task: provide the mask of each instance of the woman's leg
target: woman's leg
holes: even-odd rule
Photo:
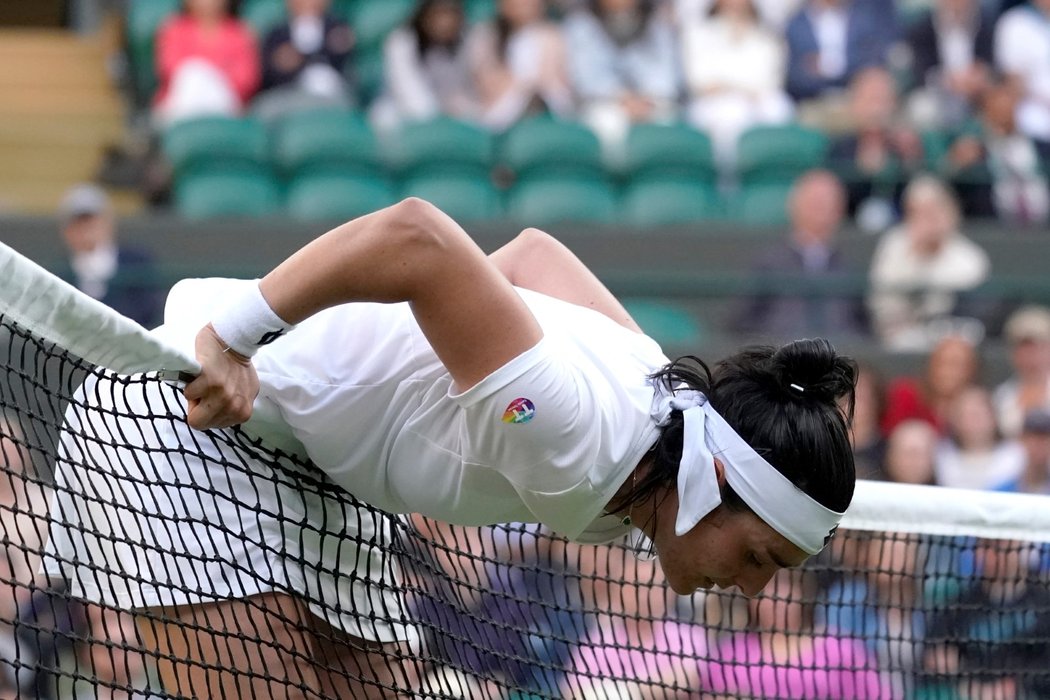
[[[261,700],[331,700],[335,698],[382,698],[404,696],[412,687],[408,677],[398,667],[398,657],[384,654],[385,646],[362,640],[332,628],[308,612],[303,604],[288,594],[270,593],[205,605],[153,609],[137,618],[146,653],[156,653],[159,674],[167,692],[183,697],[210,698],[252,697]],[[400,692],[390,689],[395,683]]]

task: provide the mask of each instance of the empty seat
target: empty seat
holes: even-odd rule
[[[707,183],[714,183],[717,178],[711,141],[707,134],[683,124],[669,125],[647,124],[636,124],[628,133],[626,141],[624,171],[632,178],[671,175],[678,177],[688,177]]]
[[[518,183],[511,189],[508,200],[508,215],[523,224],[540,226],[554,223],[571,222],[610,223],[617,215],[617,198],[611,185],[606,180],[553,177],[544,179],[529,179]]]
[[[364,173],[373,172],[381,167],[379,149],[376,138],[369,125],[360,113],[343,110],[319,110],[288,115],[277,128],[273,149],[274,159],[283,172],[293,177],[309,171],[331,170],[338,172],[358,171]]]
[[[244,0],[239,11],[239,15],[242,20],[252,27],[261,44],[272,29],[276,26],[287,20],[287,8],[285,0]]]
[[[389,165],[407,177],[435,173],[467,175],[486,179],[492,167],[494,153],[494,138],[489,132],[473,124],[446,117],[440,117],[430,121],[405,124],[391,141],[387,156]]]
[[[518,179],[526,179],[537,175],[543,177],[554,175],[579,175],[595,177],[602,177],[605,171],[602,159],[600,143],[594,133],[580,123],[557,120],[549,117],[536,117],[524,120],[515,125],[504,135],[500,152],[500,161],[517,175]]]
[[[804,172],[824,165],[828,154],[829,141],[826,135],[819,131],[798,125],[764,126],[751,128],[741,136],[738,144],[737,163],[740,182],[745,185],[768,183],[782,184],[791,182]]]
[[[404,182],[401,191],[401,196],[415,196],[429,201],[458,221],[465,222],[500,218],[503,213],[501,194],[488,179],[475,177],[434,174],[410,179]]]
[[[177,178],[173,192],[176,211],[183,217],[190,219],[261,217],[280,211],[283,205],[281,190],[275,177],[267,169],[245,167],[237,171],[189,173]]]
[[[791,189],[791,183],[763,183],[743,187],[730,204],[730,208],[734,221],[753,226],[766,226],[783,225],[788,222],[787,202]]]
[[[267,134],[264,127],[256,120],[224,117],[206,117],[178,122],[167,129],[161,137],[164,153],[177,173],[202,166],[212,167],[228,165],[236,166],[244,163],[262,165],[268,163]]]
[[[388,179],[378,176],[369,177],[326,172],[306,174],[291,181],[287,196],[287,209],[290,216],[302,220],[314,220],[345,221],[393,204],[396,199],[395,192]]]
[[[644,332],[655,340],[664,348],[674,347],[686,352],[693,351],[704,341],[704,333],[701,326],[693,315],[682,306],[671,301],[633,298],[623,300],[624,307]]]
[[[131,76],[137,100],[140,105],[148,104],[157,86],[155,51],[155,41],[158,30],[169,17],[179,12],[181,5],[180,0],[130,0],[125,21],[125,36],[127,44]]]
[[[622,207],[625,221],[631,225],[645,227],[692,223],[717,219],[722,213],[717,192],[713,186],[696,180],[664,178],[656,179],[643,178],[629,183],[624,191]]]

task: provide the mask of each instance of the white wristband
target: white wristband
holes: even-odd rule
[[[211,322],[215,331],[228,347],[246,357],[252,357],[263,346],[272,342],[294,328],[278,316],[269,305],[262,294],[259,285],[255,283],[250,285],[246,292],[238,296],[215,316]]]

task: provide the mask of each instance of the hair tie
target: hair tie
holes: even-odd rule
[[[803,394],[805,390],[804,387],[795,383],[790,383],[789,386],[792,389],[798,392],[799,394]]]

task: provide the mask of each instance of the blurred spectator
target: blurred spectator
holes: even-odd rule
[[[1021,98],[1016,113],[1017,127],[1020,132],[1042,143],[1044,147],[1050,146],[1050,32],[1046,29],[1050,20],[1050,0],[1032,0],[1024,5],[1010,9],[1001,16],[996,26],[994,40],[995,59],[997,68],[1012,81]]]
[[[978,0],[936,0],[934,7],[913,25],[908,33],[907,41],[911,54],[911,81],[915,89],[909,102],[909,111],[913,122],[928,130],[960,127],[969,117],[982,91],[989,85],[993,60],[993,19],[982,9]]]
[[[741,133],[753,125],[785,123],[793,116],[793,104],[784,91],[785,69],[785,48],[781,39],[763,26],[753,0],[714,0],[708,16],[698,14],[678,18],[682,36],[682,57],[690,101],[688,109],[689,120],[698,128],[711,134],[717,158],[726,170],[733,165],[736,143]]]
[[[880,421],[885,405],[884,385],[881,377],[872,365],[860,362],[855,391],[853,418],[850,424],[850,432],[853,448],[857,479],[884,479],[883,462],[885,457],[886,443],[881,431]]]
[[[1024,452],[1024,468],[1017,478],[1009,480],[1000,486],[999,490],[1011,492],[1032,493],[1045,495],[1050,494],[1050,410],[1043,408],[1035,408],[1025,415],[1019,439]]]
[[[874,253],[870,273],[871,289],[868,300],[874,327],[885,348],[896,351],[921,350],[929,347],[946,322],[967,316],[966,305],[960,303],[959,295],[980,285],[988,277],[990,264],[987,253],[959,232],[960,213],[952,193],[941,181],[931,176],[919,176],[909,183],[903,195],[903,220],[901,225],[884,234]]]
[[[601,138],[606,150],[614,159],[621,155],[626,134],[632,124],[644,122],[672,122],[678,118],[678,100],[681,89],[681,79],[673,27],[666,7],[654,0],[589,0],[581,8],[569,15],[563,23],[570,81],[577,99],[580,118]]]
[[[464,120],[472,120],[478,117],[479,105],[475,95],[465,47],[467,25],[462,0],[422,0],[408,23],[392,32],[384,42],[383,53],[384,91],[372,106],[372,120],[379,130],[389,132],[406,122],[428,121],[442,115]]]
[[[782,36],[787,23],[798,11],[805,0],[753,0],[762,22],[767,27]],[[679,22],[688,17],[698,17],[710,10],[716,0],[674,0],[675,13]]]
[[[935,428],[929,422],[912,418],[903,421],[896,425],[889,434],[884,458],[883,469],[886,480],[897,483],[923,485],[935,485],[935,458],[937,446],[940,438]]]
[[[888,437],[899,423],[909,419],[917,419],[927,422],[940,433],[944,432],[949,408],[960,393],[976,381],[978,370],[978,360],[975,343],[963,335],[949,335],[939,340],[930,353],[922,377],[896,377],[887,388],[886,409],[882,419],[882,430]]]
[[[583,556],[586,563],[601,559],[603,565],[595,570],[586,564],[581,574],[581,585],[585,591],[584,606],[596,612],[594,622],[580,641],[567,665],[571,671],[564,680],[559,698],[594,698],[605,697],[628,698],[660,697],[667,687],[689,687],[682,661],[683,657],[699,659],[707,654],[706,628],[673,620],[673,600],[658,565],[653,560],[641,560],[619,547],[593,547]],[[607,612],[614,606],[618,609],[614,616]]]
[[[255,99],[254,110],[265,120],[275,119],[290,111],[321,107],[349,107],[355,102],[344,74],[345,67],[354,45],[354,36],[348,24],[329,12],[330,0],[287,0],[288,20],[272,29],[265,38],[262,47],[262,93]]]
[[[788,49],[787,92],[798,101],[820,101],[810,104],[806,121],[829,127],[837,127],[835,114],[841,107],[839,94],[861,69],[875,65],[885,65],[890,44],[896,39],[897,27],[892,5],[861,0],[807,0],[806,4],[790,21],[786,30]]]
[[[965,213],[969,216],[997,216],[1003,221],[1021,225],[1043,224],[1050,213],[1050,194],[1035,141],[1017,131],[1015,116],[1018,99],[1016,90],[1004,84],[990,86],[982,95],[980,120],[975,121],[950,143],[943,167],[949,173],[955,188],[965,203]]]
[[[919,134],[905,122],[900,112],[896,82],[887,69],[872,66],[859,71],[849,84],[848,130],[833,141],[829,156],[832,166],[846,181],[849,194],[849,211],[857,216],[858,224],[867,231],[885,230],[893,220],[903,184],[923,166],[924,150]]]
[[[942,679],[952,693],[949,697],[1003,697],[1050,698],[1050,676],[1047,665],[1050,652],[1046,639],[1050,639],[1050,589],[1035,579],[1032,567],[1037,558],[1035,547],[1026,543],[998,540],[980,542],[975,553],[980,574],[960,596],[931,617],[928,622],[924,663],[926,672]],[[990,676],[1018,683],[1022,686],[1015,695],[973,696],[971,682],[986,687]]]
[[[1031,410],[1039,408],[1050,408],[1050,310],[1042,306],[1030,305],[1017,310],[1008,318],[1004,328],[1004,335],[1009,344],[1012,376],[998,386],[993,395],[1000,426],[1005,435],[1014,436],[1019,433],[1024,416]]]
[[[921,665],[921,647],[924,630],[924,619],[921,603],[920,545],[918,537],[898,534],[876,536],[864,541],[863,559],[857,569],[847,569],[844,577],[830,586],[815,609],[815,624],[818,629],[839,636],[862,639],[880,671],[880,685],[885,694],[878,697],[897,698],[915,697],[913,671]]]
[[[949,408],[946,439],[939,446],[936,458],[936,476],[938,484],[949,487],[971,489],[994,489],[1018,477],[1024,465],[1024,453],[1019,443],[1003,439],[998,427],[989,392],[983,387],[971,386],[960,393]]]
[[[162,302],[156,286],[157,282],[152,257],[144,251],[117,243],[116,216],[108,197],[101,188],[90,184],[81,184],[68,191],[59,206],[59,218],[68,257],[67,267],[58,272],[61,276],[89,296],[103,302],[118,312],[148,328],[160,321]]]
[[[573,100],[567,73],[566,48],[559,28],[546,18],[546,0],[499,0],[496,19],[473,26],[468,36],[468,55],[470,67],[481,102],[481,122],[493,130],[504,131],[526,115],[544,111],[562,117],[572,115]]]
[[[739,315],[736,325],[739,332],[760,334],[782,338],[792,338],[813,335],[855,335],[865,333],[862,302],[830,287],[849,278],[850,269],[836,246],[835,240],[844,219],[845,195],[842,185],[834,174],[824,170],[815,170],[802,175],[794,185],[788,203],[791,226],[787,239],[770,247],[754,265],[753,278],[768,282],[793,282],[796,290],[771,291],[785,285],[772,285],[770,290],[751,300]],[[829,283],[828,288],[812,290],[796,289],[800,282]]]
[[[844,636],[835,636],[814,632],[810,608],[815,592],[812,572],[796,569],[781,569],[761,595],[749,601],[751,617],[750,631],[732,633],[727,640],[712,651],[708,661],[701,661],[694,687],[703,689],[705,696],[795,699],[812,698],[863,700],[885,697],[874,664],[861,640]]]
[[[159,124],[165,126],[182,119],[211,114],[232,115],[239,114],[260,85],[259,50],[253,34],[246,24],[229,14],[228,0],[183,0],[183,11],[166,22],[159,30],[156,45],[159,86],[155,100],[154,114]]]

